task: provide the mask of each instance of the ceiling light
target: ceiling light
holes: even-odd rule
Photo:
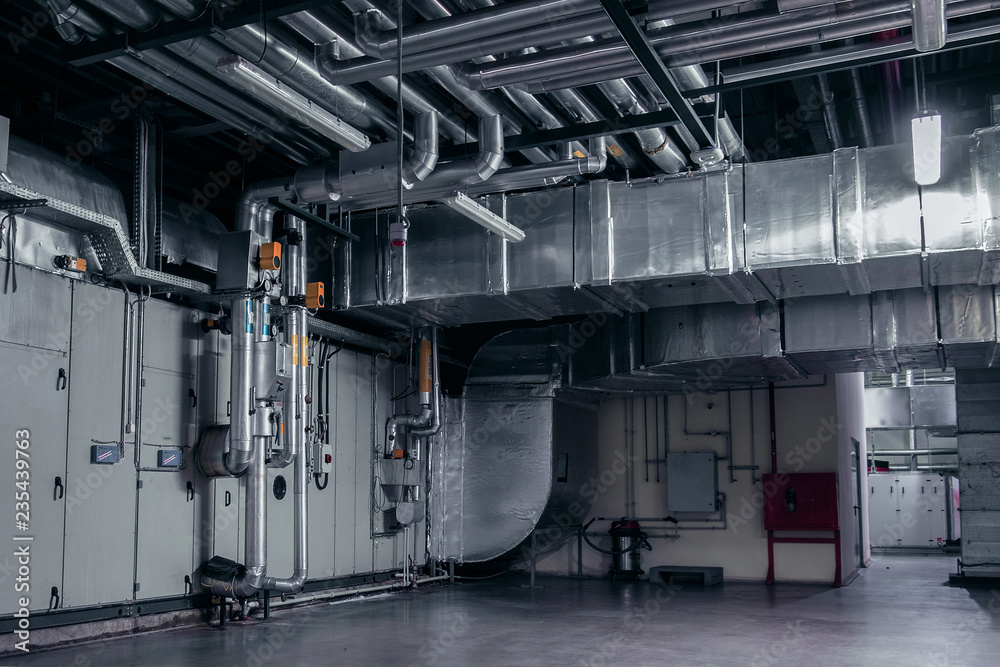
[[[501,236],[509,242],[519,242],[524,240],[525,234],[522,230],[508,222],[503,218],[494,214],[471,198],[457,191],[455,194],[442,200],[445,205],[484,227],[488,230]]]
[[[919,115],[913,118],[911,123],[914,177],[917,184],[922,186],[931,185],[939,181],[941,174],[941,161],[942,139],[941,116],[938,112],[925,110]]]
[[[240,86],[269,105],[288,115],[310,129],[335,142],[352,152],[359,152],[369,149],[370,141],[366,135],[276,79],[266,74],[238,55],[219,60],[217,67],[219,73],[239,82]]]

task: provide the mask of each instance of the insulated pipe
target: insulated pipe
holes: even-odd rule
[[[225,457],[225,467],[232,475],[239,476],[246,471],[251,462],[253,448],[251,412],[254,408],[252,399],[253,353],[254,328],[251,314],[253,305],[251,300],[245,298],[233,301],[232,314],[232,351],[230,400],[231,406],[231,423],[229,435],[229,448]]]
[[[829,79],[826,74],[820,73],[817,77],[817,83],[822,102],[822,111],[827,132],[827,136],[833,150],[842,148],[844,144],[836,109],[835,97],[830,86]],[[811,50],[818,53],[821,49],[819,45],[812,45]]]
[[[433,67],[599,34],[616,32],[615,26],[603,11],[586,11],[559,22],[553,22],[543,14],[519,30],[509,31],[507,23],[481,17],[485,13],[505,11],[512,3],[466,12],[454,17],[436,2],[441,11],[433,11],[432,20],[411,29],[434,34],[440,44],[432,45],[428,39],[424,39],[424,44],[434,47],[423,51],[408,51],[404,37],[404,72],[411,72]],[[337,65],[335,77],[338,83],[356,83],[392,74],[394,62],[376,57],[368,57],[345,61]],[[662,0],[649,6],[646,16],[648,21],[665,20],[696,12],[745,3],[722,0],[692,0],[684,1]],[[384,21],[384,17],[373,15],[366,17],[361,29],[371,34],[358,39],[374,39],[368,26]],[[580,2],[561,2],[559,11],[570,11],[581,6]],[[466,37],[464,32],[472,24],[476,34],[482,33],[482,37]],[[445,30],[433,24],[446,23]],[[386,33],[385,24],[380,23]]]
[[[271,197],[285,197],[294,191],[293,179],[285,178],[276,178],[255,183],[244,190],[237,204],[236,211],[236,231],[251,230],[256,232],[267,239],[271,236],[272,221],[269,215],[265,215],[269,210],[274,211],[266,204]]]
[[[453,189],[459,189],[461,185],[475,184],[489,179],[501,165],[504,157],[504,138],[501,116],[492,116],[479,119],[479,142],[480,150],[475,159],[450,162],[437,169],[419,185],[415,186],[412,191],[425,191],[434,187],[449,186]]]
[[[108,37],[111,33],[100,19],[96,18],[91,12],[77,5],[71,0],[47,0],[47,4],[56,20],[56,26],[60,25],[62,21],[74,24],[87,34],[95,38],[101,38]]]
[[[678,26],[655,31],[649,35],[649,40],[661,57],[698,52],[723,45],[736,45],[750,40],[780,37],[817,28],[828,27],[844,22],[879,17],[894,13],[902,13],[904,21],[909,19],[910,0],[864,0],[844,5],[831,5],[777,15],[767,12],[759,12],[728,24],[720,19],[699,22],[693,26]],[[618,66],[631,73],[618,76],[630,76],[641,67],[636,63],[628,46],[619,39],[613,38],[582,46],[570,46],[464,69],[461,78],[473,89],[487,89],[527,81],[561,77],[597,68],[603,69]]]
[[[313,60],[312,54],[303,49],[289,33],[276,24],[269,23],[263,26],[252,24],[213,33],[213,37],[251,63],[261,68],[345,121],[367,130],[380,130],[391,136],[395,136],[395,121],[385,108],[374,103],[350,87],[334,85],[321,76]]]
[[[288,425],[286,450],[293,450],[288,454],[282,453],[282,460],[294,460],[294,488],[293,549],[294,571],[292,576],[287,578],[266,577],[262,588],[282,593],[296,592],[302,589],[308,574],[308,539],[307,535],[308,509],[307,493],[309,484],[308,465],[309,458],[305,446],[306,427],[305,410],[305,396],[307,392],[308,365],[306,308],[294,306],[288,316],[289,332],[292,345],[297,347],[298,353],[294,355],[299,363],[292,368],[292,401],[286,400],[285,421]],[[287,293],[291,296],[300,297],[305,295],[307,278],[306,255],[306,224],[299,219],[291,218],[291,223],[302,236],[300,243],[289,245]]]
[[[402,176],[405,184],[411,186],[426,179],[434,170],[437,164],[439,154],[438,143],[438,118],[436,112],[432,111],[417,116],[415,121],[414,144],[410,156],[404,163]]]
[[[604,17],[606,23],[610,23],[598,6],[588,2],[567,2],[563,0],[514,0],[501,5],[405,27],[403,31],[403,50],[407,57],[430,50],[438,50],[457,43],[477,41],[495,35],[551,23],[582,14],[591,14]],[[381,22],[368,11],[356,16],[358,45],[367,56],[382,60],[396,58],[397,42],[395,31],[380,30]]]
[[[554,185],[572,176],[601,173],[606,166],[607,158],[605,137],[598,137],[590,140],[590,155],[586,157],[516,167],[500,170],[487,181],[477,186],[471,186],[465,191],[469,196],[474,195]]]
[[[271,467],[286,468],[296,457],[304,453],[304,445],[305,425],[303,420],[305,387],[305,374],[302,367],[305,360],[303,353],[303,341],[308,339],[300,313],[303,309],[299,306],[291,306],[286,322],[287,342],[294,348],[293,363],[290,374],[291,380],[290,390],[284,398],[284,408],[285,446],[278,455],[272,457]],[[288,227],[300,233],[303,238],[297,243],[287,242],[287,252],[282,290],[290,303],[294,303],[305,294],[305,277],[304,254],[306,226],[302,221],[296,218],[288,218]]]
[[[74,45],[78,44],[84,41],[84,33],[77,25],[57,15],[53,16],[53,26],[61,39],[67,43]]]
[[[651,128],[634,132],[645,154],[665,173],[677,173],[687,168],[687,161],[663,128]],[[619,79],[598,84],[598,88],[614,105],[622,115],[637,115],[645,113],[649,110],[640,102],[637,95],[630,85],[623,80]]]
[[[320,141],[292,126],[289,121],[259,107],[227,85],[196,70],[161,51],[154,49],[150,49],[142,52],[142,61],[170,78],[185,86],[208,95],[213,101],[227,108],[232,109],[276,133],[287,133],[296,141],[317,154],[329,153],[328,147]],[[203,49],[196,53],[208,56],[211,66],[202,58],[198,60],[194,52],[181,55],[206,71],[210,71],[215,75],[215,65],[221,57],[228,55],[222,47],[212,42],[204,42],[215,49],[215,53],[210,55]],[[167,46],[173,51],[178,51],[183,47],[179,44]]]
[[[307,163],[311,160],[303,151],[284,140],[274,136],[269,130],[265,131],[228,108],[182,85],[149,66],[130,56],[121,56],[107,60],[108,63],[146,83],[157,88],[165,94],[202,111],[239,131],[247,134],[264,144],[270,143],[280,148],[286,155],[303,164]]]
[[[354,44],[346,30],[342,30],[317,12],[312,10],[281,17],[281,21],[315,44],[317,51],[326,50],[332,56],[332,60],[314,60],[320,75],[327,79],[322,63],[363,56],[361,50]],[[402,88],[403,98],[405,106],[418,113],[437,112],[439,107],[414,86],[404,80]],[[477,140],[474,133],[442,112],[438,120],[443,134],[456,143]],[[395,100],[397,86],[396,77],[392,76],[373,80],[369,83],[391,98]]]
[[[745,145],[740,138],[732,121],[728,114],[724,113],[719,122],[719,138],[728,155],[732,161],[742,161],[747,155]],[[711,85],[707,75],[700,65],[690,65],[672,69],[671,72],[681,90],[690,90],[706,88]]]
[[[872,456],[909,456],[946,455],[957,456],[958,452],[957,448],[926,448],[924,449],[904,449],[890,450],[874,451],[869,454]]]
[[[439,146],[437,128],[437,114],[432,111],[418,116],[415,120],[414,147],[404,164],[403,177],[407,188],[426,180],[436,168],[439,152]],[[301,201],[312,203],[325,203],[341,201],[343,194],[338,166],[329,163],[322,165],[303,167],[297,171],[289,187]],[[394,191],[394,184],[386,183],[382,193],[374,192],[369,195],[375,196]],[[285,181],[271,181],[280,187],[284,185]],[[273,186],[264,188],[269,191]]]
[[[208,7],[208,3],[203,0],[155,0],[156,3],[169,12],[185,20],[194,20],[203,14]]]
[[[945,8],[946,0],[912,0],[913,8],[912,15],[912,36],[915,48],[920,52],[926,52],[938,50],[945,45],[947,37],[947,21]]]
[[[148,0],[88,0],[88,4],[102,11],[115,20],[129,27],[139,31],[147,31],[156,26],[162,18],[162,11],[154,4]]]
[[[435,436],[440,430],[442,423],[442,417],[443,407],[441,389],[438,337],[438,328],[432,327],[430,345],[431,349],[429,370],[432,377],[432,407],[433,413],[430,425],[426,428],[414,428],[410,430],[412,434],[419,437]],[[425,377],[422,373],[421,380]]]

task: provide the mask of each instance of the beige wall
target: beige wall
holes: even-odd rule
[[[647,482],[645,459],[664,458],[664,399],[666,403],[667,439],[670,452],[715,450],[721,458],[727,456],[725,436],[694,435],[693,432],[727,431],[727,391],[648,397],[644,416],[643,397],[613,398],[602,403],[599,415],[599,474],[594,485],[598,493],[590,516],[609,517],[621,516],[662,517],[667,513],[666,468],[662,465],[649,465]],[[677,539],[652,538],[653,552],[642,551],[643,569],[658,565],[695,565],[724,567],[726,580],[763,580],[767,570],[767,543],[761,508],[764,496],[760,475],[771,470],[769,438],[768,389],[753,389],[753,424],[755,455],[751,461],[751,392],[745,389],[731,391],[733,466],[759,465],[756,484],[752,483],[750,470],[734,471],[735,481],[730,481],[729,460],[718,461],[719,491],[726,495],[727,528],[719,521],[705,521],[705,515],[688,515],[682,526],[717,527],[713,530],[681,530]],[[837,426],[846,414],[853,434],[860,424],[860,442],[864,441],[863,421],[853,416],[859,408],[847,409],[854,395],[847,380],[841,389],[833,376],[781,384],[776,391],[776,420],[778,469],[787,472],[842,472],[844,463],[837,444],[852,437]],[[835,551],[828,545],[778,545],[774,548],[777,581],[833,582]],[[539,571],[557,574],[576,574],[577,548],[575,540],[561,549],[538,560]],[[607,573],[612,558],[584,546],[584,574],[599,575]],[[842,525],[849,526],[850,486],[848,476],[846,490],[841,495]],[[643,528],[653,535],[673,534],[663,523],[646,522]],[[635,507],[626,506],[628,478],[634,481]],[[625,426],[634,432],[634,448],[630,457]],[[630,470],[620,475],[622,457],[631,459]],[[609,522],[594,523],[591,532],[608,530]],[[591,537],[600,547],[610,548],[610,539]],[[854,554],[852,543],[844,545],[844,553]],[[853,556],[845,561],[845,573],[849,571]],[[838,412],[838,396],[842,394],[843,405]],[[689,434],[685,434],[685,406]],[[850,470],[849,449],[846,468]]]

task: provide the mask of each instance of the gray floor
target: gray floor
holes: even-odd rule
[[[837,590],[819,586],[741,584],[729,583],[712,588],[685,586],[673,589],[642,583],[542,579],[543,590],[523,590],[517,577],[427,589],[366,600],[319,605],[277,614],[270,622],[228,627],[223,631],[205,627],[159,632],[45,652],[1,664],[34,665],[261,665],[384,664],[400,667],[412,665],[873,665],[994,666],[1000,664],[1000,591],[949,588],[945,584],[955,557],[881,557],[850,586]]]

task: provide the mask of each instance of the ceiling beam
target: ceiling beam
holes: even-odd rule
[[[600,0],[602,6],[616,27],[636,59],[655,84],[676,114],[678,119],[689,131],[701,148],[715,147],[714,139],[688,101],[681,92],[660,57],[643,32],[637,25],[621,0]]]
[[[133,51],[141,51],[207,35],[214,31],[231,29],[269,19],[330,5],[330,0],[294,0],[287,2],[280,0],[261,0],[229,6],[213,5],[212,9],[193,21],[180,20],[162,21],[150,30],[142,32],[130,29],[120,34],[75,46],[64,46],[64,61],[79,67],[103,61]]]
[[[517,151],[566,143],[572,141],[580,141],[603,136],[646,129],[677,125],[679,121],[675,112],[671,108],[654,112],[632,116],[614,117],[589,123],[569,125],[564,127],[504,137],[505,151]],[[478,142],[473,142],[442,149],[440,158],[445,159],[456,159],[476,155],[479,150]]]

